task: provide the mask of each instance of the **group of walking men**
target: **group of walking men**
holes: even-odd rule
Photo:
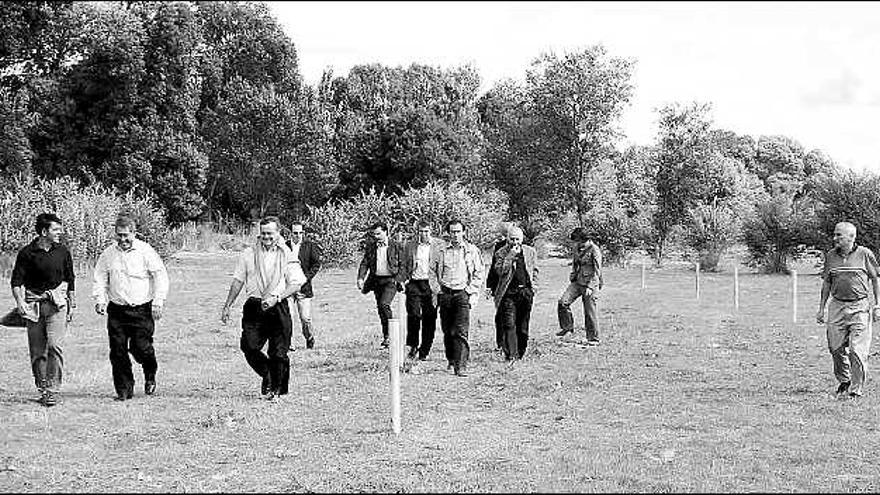
[[[405,292],[407,319],[406,342],[412,373],[419,373],[432,348],[439,313],[448,370],[458,376],[468,376],[470,311],[479,298],[485,271],[487,296],[494,299],[497,349],[511,364],[524,357],[528,345],[530,316],[539,272],[535,248],[524,244],[522,228],[504,223],[487,271],[479,248],[465,238],[465,225],[458,219],[445,224],[446,241],[433,238],[428,222],[420,222],[415,237],[404,245],[390,239],[387,224],[373,223],[357,276],[357,286],[364,294],[373,292],[382,328],[382,347],[389,347],[388,326],[396,293]],[[260,392],[267,400],[288,393],[293,310],[297,311],[307,349],[316,346],[311,314],[312,280],[321,266],[321,247],[304,239],[303,223],[292,225],[290,241],[283,240],[280,219],[271,215],[260,220],[258,242],[239,254],[221,315],[224,325],[229,319],[231,306],[243,290],[246,296],[242,312],[240,346],[247,362],[261,379]],[[97,314],[105,315],[116,400],[123,401],[133,398],[135,381],[129,354],[143,367],[145,395],[156,393],[158,365],[153,344],[155,321],[162,317],[170,285],[165,265],[153,247],[137,238],[137,225],[131,216],[121,214],[114,223],[115,242],[103,250],[93,271],[93,294]],[[53,213],[38,214],[35,224],[37,237],[18,252],[10,281],[17,308],[0,320],[0,324],[26,326],[32,372],[41,405],[53,406],[61,402],[65,336],[76,307],[75,278],[71,253],[61,241],[62,220]],[[869,313],[880,319],[877,259],[869,249],[855,244],[856,226],[842,221],[834,228],[834,248],[826,252],[817,322],[825,324],[839,397],[861,398],[866,378],[871,335]],[[571,303],[582,297],[587,343],[599,344],[596,300],[603,285],[601,252],[582,228],[575,228],[570,235],[574,247],[569,284],[558,301],[559,337],[574,331]]]

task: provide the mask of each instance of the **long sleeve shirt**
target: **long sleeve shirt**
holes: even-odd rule
[[[97,303],[105,305],[108,301],[120,305],[140,305],[152,301],[153,305],[162,306],[167,298],[170,284],[166,268],[158,254],[148,243],[135,239],[130,250],[124,251],[116,244],[107,247],[98,258],[94,271],[93,295]]]

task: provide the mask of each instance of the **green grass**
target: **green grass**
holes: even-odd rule
[[[461,378],[447,374],[439,330],[425,375],[402,375],[402,432],[395,436],[390,429],[387,354],[378,348],[381,333],[372,297],[357,292],[353,270],[327,270],[316,278],[315,316],[318,348],[306,352],[297,324],[292,359],[291,394],[275,404],[258,400],[259,379],[248,367],[238,347],[239,325],[221,326],[218,318],[235,260],[227,255],[188,255],[169,262],[173,293],[155,337],[160,366],[158,395],[144,398],[139,366],[135,400],[114,403],[104,320],[93,313],[87,277],[80,277],[79,310],[68,336],[64,404],[48,410],[35,404],[24,330],[0,327],[0,492],[229,491],[408,492],[536,492],[880,491],[877,457],[880,452],[880,394],[871,379],[862,401],[837,401],[822,327],[813,322],[819,287],[818,276],[800,276],[799,321],[791,324],[790,278],[741,273],[741,308],[732,309],[732,273],[702,274],[701,301],[694,301],[693,272],[675,268],[649,271],[647,290],[640,290],[640,269],[609,268],[600,305],[602,346],[589,349],[576,344],[584,334],[556,338],[555,302],[564,288],[569,268],[563,260],[543,260],[527,359],[510,369],[493,354],[492,302],[481,300],[471,317],[471,377]],[[1,308],[12,307],[8,291],[0,296]],[[582,321],[578,302],[574,317]]]

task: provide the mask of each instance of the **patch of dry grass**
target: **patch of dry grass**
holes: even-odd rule
[[[865,398],[856,402],[837,402],[831,395],[834,385],[821,326],[812,323],[819,287],[816,276],[801,276],[798,324],[790,323],[789,278],[741,273],[741,310],[732,307],[732,273],[703,274],[701,301],[693,299],[693,271],[651,270],[646,291],[639,290],[640,269],[609,268],[601,304],[602,345],[593,349],[577,345],[584,332],[561,339],[556,336],[555,302],[564,287],[568,269],[560,259],[543,261],[527,359],[510,369],[493,354],[492,303],[482,300],[471,317],[472,375],[464,379],[447,374],[439,329],[426,374],[402,376],[403,432],[397,436],[390,432],[387,353],[377,348],[381,335],[372,297],[362,295],[354,288],[354,270],[328,270],[316,279],[315,317],[319,347],[309,352],[296,334],[290,395],[275,404],[258,400],[259,381],[238,351],[239,327],[219,325],[218,312],[228,287],[233,257],[188,255],[170,263],[173,296],[155,337],[160,366],[158,396],[144,398],[139,380],[135,401],[114,403],[104,322],[91,311],[86,278],[79,287],[80,309],[68,339],[65,405],[46,410],[34,403],[24,331],[0,328],[0,491],[187,492],[194,491],[457,492],[880,491],[876,462],[880,447],[877,388],[870,381]],[[0,293],[0,307],[11,306],[11,296]]]

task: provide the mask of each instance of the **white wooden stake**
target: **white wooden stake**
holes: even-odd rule
[[[401,378],[400,368],[402,360],[402,350],[400,345],[401,337],[399,322],[397,319],[389,319],[389,326],[390,348],[389,357],[391,414],[392,429],[395,434],[399,434],[401,430],[401,405],[400,384]]]
[[[734,303],[735,309],[739,310],[739,286],[738,267],[734,265]]]
[[[643,260],[641,266],[641,289],[646,289],[646,264]]]
[[[797,297],[798,293],[797,282],[797,271],[792,269],[791,273],[792,287],[792,322],[797,324]]]
[[[406,357],[406,338],[407,330],[405,302],[405,294],[401,292],[397,294],[398,300],[398,314],[397,318],[399,322],[400,332],[400,348],[402,357]],[[401,370],[404,366],[403,359],[399,363]]]
[[[696,271],[695,269],[696,276],[695,279],[696,295],[696,299],[699,300],[700,296],[700,264],[698,260],[695,264]]]

